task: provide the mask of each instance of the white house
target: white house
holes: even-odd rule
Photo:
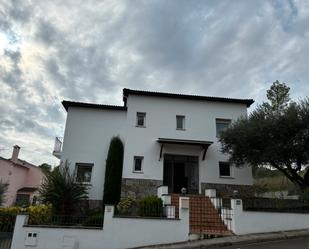
[[[102,200],[105,172],[105,163],[111,138],[117,136],[121,137],[125,147],[122,179],[122,195],[144,196],[150,194],[155,194],[157,187],[163,185],[168,186],[171,193],[179,193],[182,187],[187,188],[188,193],[194,194],[203,193],[206,188],[215,188],[219,194],[245,189],[252,185],[252,173],[250,167],[235,168],[228,163],[228,156],[221,153],[218,138],[222,130],[228,126],[230,122],[242,116],[247,114],[247,109],[254,101],[250,99],[237,99],[142,91],[127,89],[123,89],[123,106],[102,105],[67,101],[62,102],[67,114],[66,126],[62,145],[58,139],[53,154],[63,161],[68,161],[71,169],[75,169],[79,178],[90,185],[89,196],[91,200]]]

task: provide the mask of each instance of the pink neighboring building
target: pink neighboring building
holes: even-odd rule
[[[13,151],[11,159],[8,159],[0,157],[0,181],[4,183],[9,183],[8,190],[5,195],[5,200],[2,206],[10,206],[16,203],[22,203],[26,202],[31,203],[36,200],[37,190],[41,183],[44,175],[40,168],[26,161],[18,159],[18,155],[20,150],[19,146],[15,145],[13,148]]]

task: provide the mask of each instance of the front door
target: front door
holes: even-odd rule
[[[193,156],[173,155],[166,154],[164,157],[164,165],[163,184],[169,188],[169,193],[181,193],[181,189],[186,188],[188,193],[193,194],[197,194],[199,189],[199,178],[198,161],[198,157]]]

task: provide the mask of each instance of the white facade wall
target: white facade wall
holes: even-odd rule
[[[106,206],[104,218],[104,225],[103,229],[86,229],[64,228],[58,228],[26,227],[24,226],[27,216],[18,214],[15,227],[11,249],[25,249],[30,247],[27,244],[27,233],[37,233],[37,242],[35,246],[31,246],[31,248],[46,249],[86,249],[121,249],[153,245],[172,243],[183,242],[188,240],[189,232],[189,209],[180,209],[181,219],[179,220],[172,219],[130,218],[121,218],[113,217],[114,210],[112,206]]]
[[[247,185],[252,185],[252,173],[250,167],[238,168],[231,167],[232,176],[228,178],[219,177],[219,161],[227,161],[228,157],[220,152],[220,144],[216,135],[216,118],[236,120],[240,116],[247,114],[247,108],[245,104],[226,103],[157,97],[129,95],[127,102],[128,111],[114,110],[108,110],[74,107],[69,107],[67,117],[61,161],[68,161],[72,170],[75,169],[75,163],[94,163],[89,194],[90,199],[102,199],[103,188],[104,184],[105,164],[110,141],[113,136],[119,135],[124,142],[125,148],[124,155],[123,178],[163,180],[163,155],[159,162],[160,144],[156,142],[159,137],[164,138],[214,141],[208,149],[205,160],[202,160],[203,151],[201,147],[195,146],[185,146],[165,145],[163,152],[168,154],[191,155],[199,157],[199,177],[200,183],[213,183]],[[138,174],[133,171],[134,156],[143,156],[143,172]],[[146,112],[146,128],[136,127],[136,112]],[[185,115],[185,130],[176,130],[176,115]]]
[[[199,156],[199,172],[200,182],[215,183],[248,185],[252,185],[252,177],[251,168],[247,167],[241,168],[232,168],[232,177],[228,178],[223,178],[219,176],[219,161],[227,161],[228,157],[220,152],[220,144],[216,135],[216,118],[236,120],[239,117],[247,114],[247,106],[243,104],[225,103],[156,97],[128,95],[127,104],[128,108],[127,115],[127,128],[126,147],[124,159],[124,166],[123,177],[128,178],[137,178],[163,180],[163,157],[159,162],[160,146],[156,141],[159,137],[164,138],[213,141],[214,143],[209,147],[204,162],[202,159],[203,151],[201,147],[191,146],[178,146],[172,145],[164,146],[164,153]],[[133,160],[134,156],[144,156],[144,164],[143,173],[133,173]],[[146,112],[146,128],[136,127],[136,112]],[[185,130],[176,130],[176,115],[185,115]]]
[[[237,235],[260,233],[274,232],[294,230],[303,229],[309,229],[309,214],[271,212],[243,211],[242,200],[232,200],[233,217],[232,218],[232,231]]]
[[[89,199],[102,199],[103,195],[103,191],[105,174],[105,164],[111,138],[118,135],[124,141],[125,139],[126,111],[104,110],[86,108],[70,107],[67,114],[67,118],[63,143],[63,148],[61,156],[61,161],[63,162],[68,161],[71,170],[75,170],[75,163],[93,163],[93,165],[89,195]]]

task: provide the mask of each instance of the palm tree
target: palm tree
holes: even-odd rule
[[[41,201],[44,203],[48,203],[52,204],[53,208],[53,213],[59,215],[72,215],[76,210],[77,205],[80,201],[88,199],[88,187],[85,185],[76,181],[76,176],[75,172],[72,173],[71,174],[67,163],[56,168],[51,172],[47,173],[39,190]]]
[[[0,183],[0,205],[1,207],[5,199],[5,195],[8,189],[8,183],[3,183],[1,180]]]

